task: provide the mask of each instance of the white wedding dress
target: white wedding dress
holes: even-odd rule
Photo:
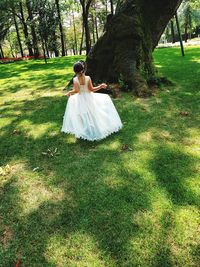
[[[100,93],[95,93],[91,92],[88,88],[89,76],[85,76],[85,84],[81,85],[77,77],[74,78],[74,81],[78,83],[80,92],[73,95],[69,97],[65,112],[63,121],[63,125],[61,131],[66,133],[75,134],[76,138],[80,138],[91,141],[100,140],[115,132],[119,131],[122,127],[122,123],[113,103],[109,95]]]

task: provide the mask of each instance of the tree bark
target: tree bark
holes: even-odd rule
[[[24,56],[22,47],[21,40],[19,32],[19,30],[15,14],[15,10],[13,9],[12,8],[12,12],[15,28],[16,30],[17,38],[20,50],[21,56],[22,58]]]
[[[0,52],[1,58],[4,58],[4,52],[3,51],[1,43],[0,46]]]
[[[33,16],[31,6],[30,0],[26,0],[26,5],[28,13],[30,24],[32,38],[34,51],[34,56],[37,57],[39,56],[38,42],[37,37],[35,30],[35,26],[33,20]]]
[[[130,89],[135,91],[137,95],[141,96],[150,94],[149,88],[147,83],[155,74],[152,57],[152,53],[156,46],[167,24],[175,13],[181,2],[181,0],[140,0],[119,0],[114,17],[111,14],[108,18],[103,36],[99,38],[95,46],[91,50],[87,57],[87,65],[88,73],[93,78],[94,82],[100,82],[104,81],[111,82],[118,82],[120,78],[127,84]]]
[[[23,9],[22,3],[20,0],[19,4],[21,16],[21,21],[23,26],[23,30],[26,43],[29,53],[29,56],[33,56],[33,52],[30,40],[29,39],[28,29],[27,25],[25,21]]]
[[[60,11],[59,0],[55,0],[56,4],[58,17],[59,21],[59,26],[61,38],[62,55],[63,56],[65,56],[65,48],[64,35],[63,28],[62,24]]]

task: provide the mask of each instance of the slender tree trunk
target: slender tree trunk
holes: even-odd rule
[[[92,34],[93,44],[95,44],[95,22],[93,14],[91,14],[92,26]]]
[[[110,0],[111,13],[113,16],[114,12],[114,9],[113,0]]]
[[[107,0],[105,2],[106,14],[106,18],[108,15],[108,5]]]
[[[16,57],[14,53],[11,39],[10,34],[8,34],[8,42],[10,47],[10,51],[13,58],[15,58]]]
[[[95,28],[96,36],[96,40],[100,39],[99,38],[98,27],[97,23],[97,19],[95,17]]]
[[[84,27],[82,23],[82,33],[80,47],[80,48],[79,52],[80,50],[79,54],[82,55],[83,39],[84,39]]]
[[[0,43],[0,48],[1,58],[4,58],[4,54],[3,49],[1,44]]]
[[[74,15],[74,11],[72,11],[72,20],[73,24],[74,38],[75,50],[76,52],[74,53],[78,54],[77,38],[76,28]]]
[[[98,28],[97,17],[95,13],[95,22],[94,20],[96,34],[96,39],[98,40],[99,39]]]
[[[185,24],[185,29],[184,38],[185,42],[187,42],[188,36],[188,26],[186,22]]]
[[[46,65],[47,63],[47,61],[45,47],[45,43],[42,37],[41,36],[42,46],[43,54],[45,62]]]
[[[115,15],[110,18],[109,19],[105,27],[105,31],[103,35],[91,50],[87,57],[87,65],[88,69],[87,73],[93,78],[94,82],[100,82],[104,81],[111,82],[118,82],[119,78],[123,79],[130,89],[134,90],[136,94],[140,96],[149,95],[150,93],[148,85],[148,81],[152,80],[155,76],[152,53],[156,46],[169,21],[174,15],[182,0],[139,0],[128,0],[130,1],[119,0],[116,10]]]
[[[35,26],[34,24],[32,11],[31,7],[31,3],[30,0],[26,0],[26,5],[28,13],[30,24],[32,38],[34,51],[34,56],[37,57],[39,56],[38,42],[37,37],[35,30]]]
[[[182,56],[184,56],[185,55],[184,50],[183,42],[182,41],[182,37],[180,29],[179,21],[178,17],[177,12],[175,12],[175,16],[177,28],[179,38],[181,49]]]
[[[57,47],[57,42],[56,33],[54,32],[52,33],[53,41],[53,50],[55,54],[55,57],[58,57],[59,55],[59,51]]]
[[[171,20],[171,31],[172,39],[172,43],[175,43],[175,37],[174,24],[173,20]]]
[[[86,50],[86,54],[88,54],[91,48],[90,32],[89,29],[88,18],[90,6],[92,4],[93,0],[80,0],[80,1],[82,8],[82,15],[83,23],[85,30],[85,34]]]
[[[83,9],[83,21],[85,33],[86,50],[86,54],[88,54],[91,48],[91,45],[90,34],[88,20],[88,10],[86,10],[85,6]]]
[[[76,52],[74,44],[72,47],[73,55],[76,55]]]
[[[65,48],[64,35],[62,23],[60,11],[59,0],[55,0],[56,4],[58,17],[59,21],[59,26],[61,38],[62,54],[62,56],[65,56]]]
[[[21,16],[21,21],[23,26],[23,30],[26,43],[29,53],[29,56],[33,56],[33,52],[30,40],[29,39],[28,29],[27,25],[25,21],[24,15],[22,2],[20,0],[19,4]]]
[[[20,50],[21,56],[22,58],[24,56],[21,42],[21,38],[20,37],[18,25],[16,20],[15,11],[16,10],[12,9],[12,13],[15,27],[17,36],[17,38]]]
[[[47,53],[47,57],[49,58],[50,56],[48,47],[46,38],[44,41],[45,49]]]

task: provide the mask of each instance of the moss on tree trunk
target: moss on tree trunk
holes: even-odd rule
[[[121,78],[137,95],[142,96],[148,95],[151,93],[148,85],[148,80],[152,78],[155,74],[155,70],[153,64],[152,53],[158,42],[167,24],[177,9],[181,2],[181,0],[162,0],[120,0],[117,7],[115,16],[109,15],[108,18],[104,33],[99,39],[88,55],[87,58],[88,74],[91,75],[95,82],[100,82],[104,81],[111,82],[118,82]]]

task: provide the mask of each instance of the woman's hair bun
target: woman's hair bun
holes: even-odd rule
[[[76,74],[80,74],[84,72],[85,72],[86,68],[85,62],[81,60],[77,62],[76,62],[73,67],[74,71]]]

